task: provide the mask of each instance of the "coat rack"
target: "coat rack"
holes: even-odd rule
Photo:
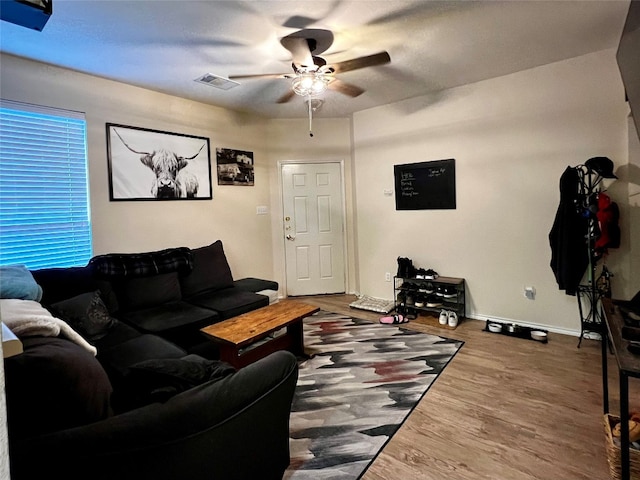
[[[595,157],[590,159],[584,164],[576,167],[579,179],[579,193],[576,207],[579,213],[587,218],[586,246],[588,256],[587,277],[588,285],[578,285],[577,298],[581,320],[581,332],[578,344],[578,349],[586,331],[592,331],[584,328],[592,325],[596,326],[597,333],[603,326],[600,300],[603,295],[610,294],[610,273],[604,265],[601,276],[604,280],[604,285],[599,285],[595,275],[597,260],[595,245],[600,230],[597,215],[598,209],[597,198],[603,178],[617,178],[613,173],[613,162],[606,157]],[[583,299],[587,309],[583,308]]]

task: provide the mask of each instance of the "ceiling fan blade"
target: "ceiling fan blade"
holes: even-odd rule
[[[389,63],[391,59],[388,52],[384,51],[379,53],[367,56],[360,57],[353,59],[340,62],[330,65],[336,73],[341,73],[367,67],[381,65]]]
[[[278,99],[276,103],[280,104],[289,102],[289,101],[293,99],[296,95],[294,91],[290,89],[283,95]]]
[[[356,97],[360,95],[365,92],[365,90],[355,85],[347,83],[338,79],[333,78],[328,85],[328,88],[348,96],[352,97]]]
[[[290,51],[292,55],[293,63],[299,66],[313,67],[314,63],[307,38],[288,36],[281,39],[281,43],[286,49]]]
[[[294,75],[287,73],[282,73],[280,74],[258,74],[236,75],[230,75],[228,78],[232,80],[245,79],[262,79],[285,78],[289,78]]]
[[[281,25],[288,28],[292,28],[303,29],[314,23],[319,20],[305,16],[295,15],[289,18]]]

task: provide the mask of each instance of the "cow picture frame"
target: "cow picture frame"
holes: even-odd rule
[[[213,196],[209,138],[112,123],[106,123],[109,190],[109,201],[155,201],[178,200],[211,200]]]
[[[254,152],[238,150],[227,148],[216,148],[216,158],[218,185],[229,185],[254,186]]]

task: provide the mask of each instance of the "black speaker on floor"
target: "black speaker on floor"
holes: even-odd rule
[[[21,26],[39,31],[42,31],[45,25],[49,19],[52,13],[52,0],[0,0],[0,19]]]

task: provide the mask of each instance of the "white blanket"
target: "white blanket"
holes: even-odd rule
[[[17,337],[40,336],[57,336],[61,335],[83,347],[95,356],[97,352],[96,348],[90,344],[70,326],[64,321],[54,316],[37,302],[32,300],[12,299],[0,299],[0,318]]]

